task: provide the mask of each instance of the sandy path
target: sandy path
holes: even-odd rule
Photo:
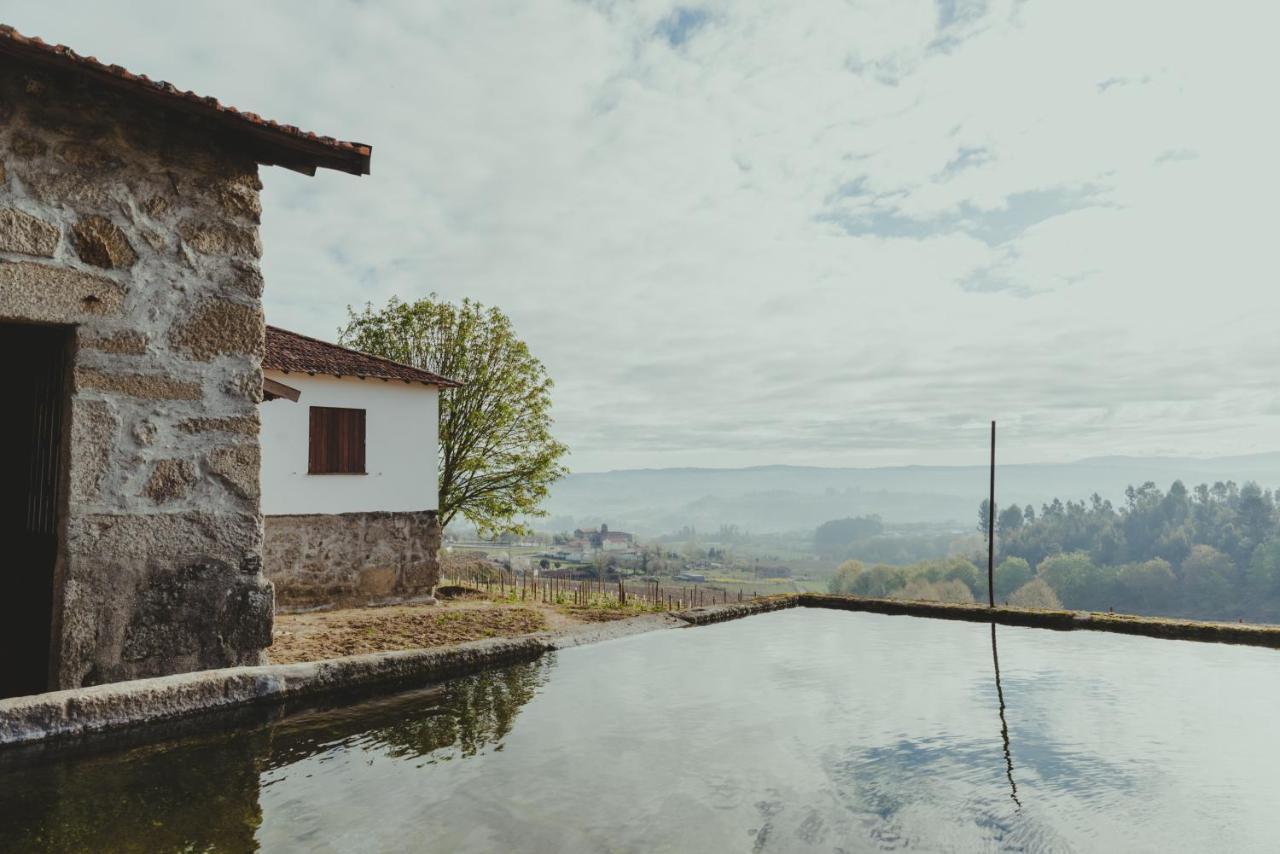
[[[551,606],[533,602],[505,604],[484,600],[465,600],[426,605],[399,605],[383,607],[345,609],[276,616],[272,647],[267,652],[271,663],[294,663],[376,652],[413,649],[446,645],[491,637],[513,637],[539,632],[564,633],[585,622]]]

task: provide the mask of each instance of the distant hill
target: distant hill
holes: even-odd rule
[[[987,492],[987,469],[982,466],[914,466],[871,468],[825,468],[776,465],[735,469],[689,468],[625,470],[572,474],[554,486],[545,506],[552,516],[538,525],[555,529],[607,522],[612,528],[650,535],[674,531],[687,524],[709,533],[728,523],[758,534],[812,528],[830,519],[876,513],[889,523],[949,523],[965,531],[976,524],[977,506]],[[1042,504],[1055,498],[1083,499],[1096,492],[1116,503],[1122,502],[1125,486],[1152,480],[1163,489],[1178,478],[1188,485],[1219,480],[1256,481],[1265,487],[1280,487],[1280,452],[1215,458],[1137,457],[1097,457],[1064,464],[1001,465],[997,471],[997,503]]]

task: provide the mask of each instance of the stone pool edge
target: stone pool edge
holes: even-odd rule
[[[565,632],[474,641],[446,647],[379,653],[295,664],[278,664],[204,671],[0,700],[0,752],[9,747],[70,741],[130,731],[226,712],[341,694],[368,688],[419,686],[473,673],[479,670],[533,660],[550,651],[664,629],[702,626],[790,608],[810,607],[1065,630],[1092,630],[1160,638],[1240,644],[1280,648],[1280,626],[1203,622],[1090,612],[1054,611],[867,598],[795,592],[734,604],[709,606],[575,627]]]
[[[369,654],[314,662],[252,666],[201,671],[0,700],[0,749],[30,744],[91,737],[254,706],[264,706],[346,692],[379,685],[425,684],[468,674],[481,669],[533,660],[555,647],[545,635],[506,639],[486,639],[446,647]]]
[[[798,606],[981,622],[1064,631],[1080,630],[1099,631],[1157,638],[1280,648],[1280,626],[1200,621],[1100,612],[1028,609],[1005,606],[990,607],[986,605],[904,601],[809,593],[794,594]]]

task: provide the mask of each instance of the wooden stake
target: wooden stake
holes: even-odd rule
[[[988,571],[989,607],[994,607],[994,531],[996,511],[995,496],[995,461],[996,439],[996,420],[991,420],[990,449],[990,473],[989,496],[988,531]]]

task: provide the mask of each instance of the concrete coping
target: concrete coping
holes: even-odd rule
[[[0,748],[84,741],[131,731],[163,737],[175,722],[190,720],[193,726],[219,727],[219,721],[197,719],[357,693],[421,686],[499,666],[532,660],[550,651],[659,629],[705,625],[793,607],[810,607],[981,622],[1059,630],[1104,631],[1161,638],[1243,644],[1280,648],[1280,626],[1204,622],[1089,612],[1055,611],[810,594],[786,594],[747,602],[696,608],[670,614],[654,614],[608,623],[586,625],[561,634],[542,634],[510,639],[489,639],[438,648],[378,653],[315,662],[208,670],[0,700]]]

